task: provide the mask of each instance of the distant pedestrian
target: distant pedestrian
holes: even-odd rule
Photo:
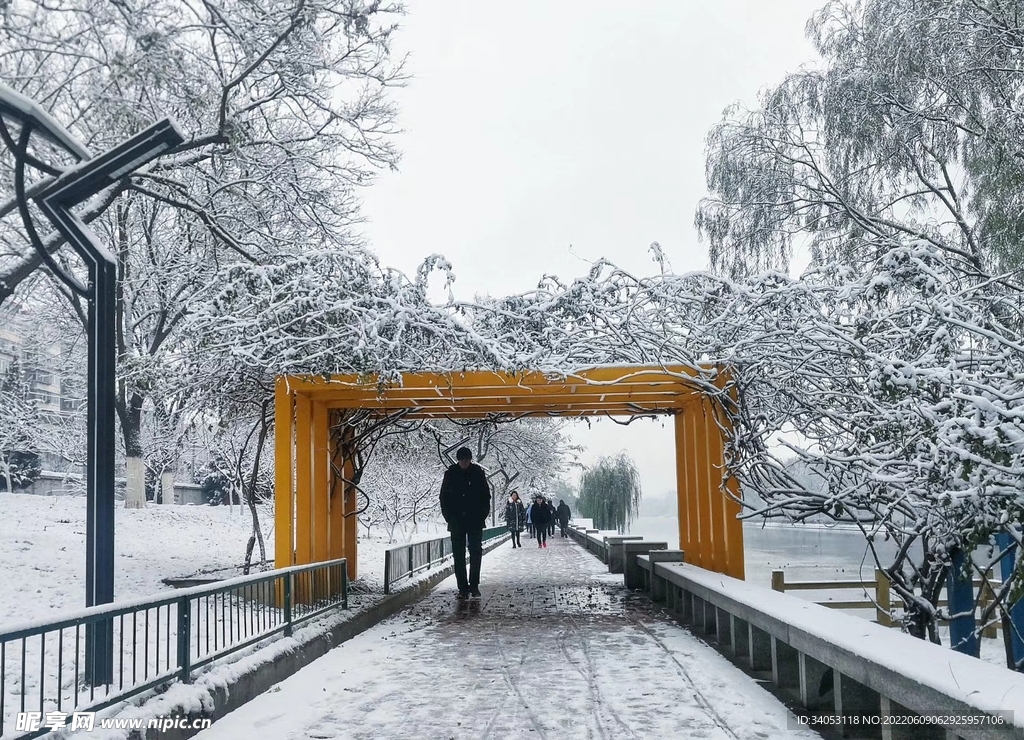
[[[554,536],[557,517],[557,510],[551,499],[546,499],[546,505],[548,508],[550,517],[549,520],[549,536]]]
[[[505,522],[511,534],[513,548],[522,547],[520,535],[525,526],[526,516],[526,512],[522,502],[517,491],[512,491],[506,505],[505,516]]]
[[[529,536],[533,538],[534,532],[532,520],[532,516],[533,502],[530,502],[526,507],[526,528]]]
[[[456,453],[457,462],[449,467],[445,473],[440,492],[440,503],[441,511],[451,533],[455,574],[460,599],[480,596],[479,585],[482,556],[482,534],[487,515],[490,511],[491,495],[485,472],[480,466],[472,462],[472,451],[463,446]],[[466,569],[466,552],[468,546],[470,559],[468,579]]]
[[[544,500],[542,495],[537,494],[532,509],[532,517],[539,548],[547,548],[547,539],[551,518],[550,510]]]
[[[571,517],[571,510],[565,502],[564,499],[560,499],[560,503],[556,510],[558,523],[559,523],[562,537],[567,537],[567,532],[568,524]]]

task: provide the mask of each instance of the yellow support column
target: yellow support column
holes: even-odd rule
[[[733,428],[732,421],[728,409],[738,408],[738,395],[731,367],[720,366],[714,385],[727,392],[727,401],[720,397],[716,398],[713,407],[719,422],[718,439],[720,447],[716,463],[722,483],[725,527],[727,542],[727,564],[726,574],[739,579],[745,579],[745,558],[742,520],[738,518],[742,510],[740,485],[738,480],[726,465],[725,450],[727,439]]]
[[[689,524],[689,513],[686,508],[685,482],[686,476],[686,459],[684,451],[684,435],[682,411],[674,416],[675,465],[676,469],[677,493],[677,512],[679,536],[679,546],[684,552],[688,559],[690,553]]]
[[[294,404],[293,395],[289,392],[286,377],[277,377],[275,384],[275,536],[274,544],[275,568],[282,568],[292,566],[294,559],[294,494],[292,477],[294,444],[293,431],[293,420]]]
[[[347,559],[347,567],[348,577],[351,582],[358,577],[358,546],[357,541],[358,533],[357,529],[358,523],[356,512],[358,508],[358,495],[355,487],[349,483],[355,476],[354,457],[355,453],[354,440],[354,429],[346,428],[343,433],[344,445],[343,471],[346,482],[344,488],[345,515],[344,524],[344,555]]]
[[[344,482],[339,472],[343,469],[342,449],[339,443],[339,434],[334,428],[340,421],[338,412],[331,412],[329,419],[329,459],[330,463],[329,480],[329,560],[335,560],[345,557]],[[336,596],[341,590],[341,573],[332,571],[331,576],[331,593]]]
[[[705,395],[701,401],[703,432],[708,457],[707,478],[707,490],[709,501],[709,507],[712,513],[713,551],[713,570],[722,573],[728,573],[728,537],[725,506],[725,496],[723,490],[723,450],[721,432],[715,417],[714,401]]]
[[[321,402],[312,402],[312,532],[313,546],[313,562],[322,562],[329,559],[329,493],[328,416],[326,405]]]
[[[690,550],[686,552],[686,561],[699,567],[701,559],[699,514],[693,488],[694,469],[693,454],[693,437],[691,427],[691,412],[689,408],[684,408],[679,415],[678,427],[681,440],[681,453],[684,460],[682,467],[684,477],[680,484],[681,496],[680,503],[684,508],[687,521],[687,538]]]
[[[329,509],[330,514],[329,533],[329,559],[333,560],[345,557],[344,542],[345,544],[344,515],[344,483],[337,471],[343,470],[344,464],[342,449],[338,439],[338,433],[332,429],[330,433],[329,444],[329,455],[331,463]],[[336,411],[330,422],[332,426],[340,423]]]
[[[712,545],[711,518],[707,503],[706,485],[707,481],[706,469],[707,465],[706,442],[702,437],[703,427],[700,418],[701,409],[699,404],[690,404],[686,412],[687,420],[687,433],[689,441],[690,461],[688,465],[690,490],[697,521],[697,535],[698,565],[703,568],[712,569]]]
[[[702,568],[708,568],[708,526],[705,520],[705,508],[701,497],[697,471],[697,455],[699,448],[697,444],[696,413],[691,402],[684,411],[684,425],[686,429],[686,494],[689,499],[690,519],[690,538],[693,543],[693,564]]]
[[[722,483],[722,504],[724,512],[725,533],[727,545],[727,566],[724,572],[728,575],[742,580],[745,579],[745,564],[742,521],[739,517],[741,510],[739,481],[726,466],[725,454],[726,432],[733,428],[729,419],[719,403],[716,409],[721,426],[718,430],[718,457],[716,463]]]
[[[295,477],[296,497],[296,533],[295,564],[307,564],[313,562],[312,533],[312,413],[312,405],[309,398],[299,394],[296,398],[296,423],[295,446],[296,473]]]

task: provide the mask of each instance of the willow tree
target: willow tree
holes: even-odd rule
[[[769,269],[788,269],[793,247],[808,245],[814,264],[861,265],[910,240],[922,240],[959,262],[970,273],[1019,269],[1022,263],[1021,183],[1024,173],[1021,143],[1024,130],[1024,45],[1019,4],[997,0],[833,0],[811,18],[807,31],[821,57],[813,66],[799,70],[763,92],[752,111],[736,104],[708,136],[707,177],[710,195],[700,203],[695,223],[707,239],[713,269],[738,278]]]
[[[624,532],[638,514],[642,493],[639,472],[630,456],[623,451],[615,456],[602,458],[593,466],[586,469],[582,474],[578,507],[581,515],[593,519],[597,528]]]

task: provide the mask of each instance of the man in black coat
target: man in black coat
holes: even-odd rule
[[[562,498],[557,509],[557,517],[561,532],[561,537],[566,537],[568,524],[571,517],[571,510]]]
[[[451,533],[455,573],[460,599],[464,599],[469,595],[480,597],[479,584],[482,555],[482,534],[487,515],[490,511],[491,494],[485,472],[480,466],[472,462],[472,451],[463,446],[456,453],[457,463],[450,466],[445,473],[440,492],[441,511]],[[468,579],[466,571],[466,551],[468,545],[470,560]]]

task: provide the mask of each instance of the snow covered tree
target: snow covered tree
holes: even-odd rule
[[[763,363],[747,350],[747,441],[762,440],[746,453],[746,471],[772,512],[800,519],[825,513],[861,525],[870,544],[877,535],[895,539],[900,549],[895,562],[882,565],[906,604],[908,630],[935,639],[935,622],[949,617],[936,604],[956,555],[992,548],[992,560],[1020,555],[1020,513],[1015,475],[1020,456],[1015,416],[1019,371],[1021,228],[1022,38],[1018,7],[996,0],[829,2],[807,25],[822,58],[820,67],[799,71],[762,94],[756,110],[730,109],[709,136],[707,177],[711,193],[698,210],[697,225],[710,241],[713,267],[738,278],[769,268],[787,268],[793,245],[808,241],[815,270],[798,286],[779,276],[756,280],[760,301],[746,309],[763,334],[759,340],[746,329],[730,333],[764,352]],[[807,436],[812,453],[797,450],[824,478],[824,490],[807,492],[771,458],[762,441],[787,426]],[[784,348],[800,362],[786,370],[772,357]],[[1019,574],[1002,586],[1000,598],[1021,592]],[[1002,601],[984,609],[985,621],[1005,610]],[[996,534],[1010,537],[1010,547],[994,546]],[[785,318],[780,331],[759,321]]]
[[[421,525],[437,521],[440,515],[438,493],[443,473],[433,438],[422,429],[414,429],[402,433],[391,434],[378,445],[369,462],[361,483],[366,499],[363,513],[359,517],[359,522],[369,531],[375,527],[383,528],[390,542],[394,541],[398,531],[409,537],[416,535]]]
[[[1021,145],[1024,121],[1021,97],[1024,41],[1017,4],[993,0],[842,0],[827,3],[808,23],[808,33],[822,57],[820,64],[792,74],[762,93],[754,111],[735,104],[708,136],[707,177],[711,193],[698,208],[697,225],[709,241],[712,267],[735,277],[788,266],[793,245],[808,240],[816,265],[835,260],[848,264],[874,258],[907,239],[923,240],[972,271],[1017,267],[1022,263],[1019,183],[1024,172]]]
[[[390,40],[400,5],[356,0],[223,0],[194,6],[168,0],[134,0],[128,4],[91,0],[73,6],[21,0],[4,4],[0,36],[0,73],[11,87],[45,103],[52,113],[95,150],[128,137],[156,118],[173,115],[189,137],[176,151],[103,194],[83,214],[112,246],[118,260],[120,284],[118,299],[120,376],[117,403],[129,481],[126,506],[144,504],[143,406],[156,394],[169,399],[161,384],[182,352],[182,323],[198,293],[213,280],[219,265],[238,258],[254,266],[282,254],[295,255],[324,244],[339,248],[355,242],[349,227],[357,219],[354,189],[370,181],[373,171],[393,165],[398,157],[390,142],[394,112],[386,88],[401,81],[401,63],[390,61]],[[0,222],[5,258],[0,264],[0,303],[40,262],[15,223]],[[47,245],[56,250],[61,240],[49,235]]]

